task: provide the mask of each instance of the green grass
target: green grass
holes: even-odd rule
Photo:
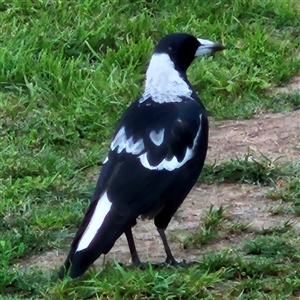
[[[0,292],[0,299],[106,299],[190,299],[194,298],[219,299],[285,299],[290,295],[299,293],[300,275],[298,271],[299,241],[290,228],[291,237],[285,255],[274,257],[270,254],[247,257],[245,248],[236,253],[218,253],[203,258],[198,265],[190,268],[133,270],[110,264],[97,274],[91,270],[83,277],[75,281],[58,282],[55,268],[49,271],[33,270],[26,272],[14,266],[15,261],[47,250],[66,249],[87,206],[95,183],[85,171],[94,166],[99,166],[106,153],[110,138],[117,122],[125,108],[141,93],[145,70],[155,44],[165,33],[182,31],[223,43],[229,48],[223,54],[197,60],[189,71],[189,78],[211,115],[218,119],[235,118],[248,118],[264,111],[282,111],[299,109],[299,94],[273,96],[268,92],[271,87],[284,84],[300,72],[300,58],[295,55],[300,46],[300,8],[297,0],[178,1],[130,1],[126,0],[102,1],[82,1],[10,0],[0,2],[1,35],[0,70]],[[265,158],[254,160],[245,158],[205,167],[202,177],[209,182],[244,182],[273,187],[268,197],[292,202],[292,212],[299,216],[299,169],[296,163],[288,166]],[[216,223],[202,227],[207,244],[215,238],[221,216],[217,214]],[[247,230],[247,224],[232,223],[232,232]],[[288,238],[282,234],[271,244],[274,249]],[[282,187],[277,183],[282,179],[287,183]],[[257,240],[253,247],[259,247],[263,242]],[[192,242],[200,245],[202,241]]]
[[[240,158],[233,158],[229,161],[223,162],[219,162],[212,164],[206,164],[204,167],[199,179],[208,183],[216,182],[221,183],[236,182],[253,184],[263,186],[263,185],[276,186],[276,181],[284,179],[290,180],[289,185],[284,190],[280,189],[269,193],[269,198],[283,197],[283,199],[290,197],[297,197],[299,194],[298,190],[300,173],[300,166],[299,162],[290,162],[272,159],[262,154],[259,158],[254,157],[253,153],[249,152]]]
[[[188,268],[182,267],[175,268],[173,267],[154,269],[150,265],[146,271],[136,270],[126,267],[122,267],[117,263],[108,265],[99,272],[91,270],[81,278],[74,281],[66,279],[62,282],[50,274],[35,270],[29,274],[19,271],[11,275],[15,280],[6,290],[7,299],[17,292],[19,296],[27,299],[39,297],[43,299],[99,299],[103,298],[112,299],[211,299],[235,299],[242,294],[242,299],[251,299],[262,296],[266,299],[287,299],[290,294],[298,295],[300,286],[300,275],[298,266],[300,257],[299,242],[295,236],[287,236],[283,234],[279,236],[272,236],[259,237],[251,241],[245,242],[243,248],[238,251],[220,251],[204,255],[199,263]]]
[[[188,248],[193,247],[201,248],[202,245],[208,243],[218,237],[218,232],[222,226],[226,221],[226,216],[224,216],[224,211],[225,213],[226,208],[221,205],[219,209],[215,209],[212,205],[207,212],[206,217],[202,221],[202,225],[198,228],[192,233],[187,235],[183,241],[182,245],[184,249]]]

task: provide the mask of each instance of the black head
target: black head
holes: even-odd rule
[[[155,49],[155,53],[167,53],[170,57],[174,63],[176,69],[181,72],[185,73],[188,68],[192,62],[196,57],[204,54],[213,53],[217,51],[225,50],[225,47],[207,40],[197,38],[192,35],[184,33],[173,33],[165,36],[161,39]]]

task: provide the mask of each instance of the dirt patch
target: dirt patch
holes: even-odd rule
[[[300,76],[295,76],[297,77],[293,77],[285,86],[281,86],[275,87],[271,89],[272,94],[283,93],[287,93],[285,94],[292,93],[300,93]],[[299,53],[297,56],[300,57],[300,50]]]
[[[171,238],[170,246],[175,257],[180,260],[185,259],[191,261],[199,258],[202,254],[226,248],[230,249],[237,246],[246,239],[253,237],[258,230],[280,225],[281,223],[289,218],[288,216],[272,216],[269,211],[272,206],[279,204],[279,201],[272,201],[265,198],[264,194],[265,190],[258,187],[246,184],[240,185],[229,184],[209,185],[205,185],[197,184],[187,198],[175,215],[169,226],[167,232]],[[234,234],[224,231],[220,231],[220,237],[214,241],[198,249],[183,249],[180,240],[199,227],[201,221],[207,210],[212,204],[217,208],[223,205],[227,206],[226,214],[230,219],[231,222],[245,223],[253,223],[244,234]],[[163,262],[165,259],[165,254],[161,240],[152,221],[144,221],[138,220],[138,224],[133,230],[137,248],[142,261],[149,260],[153,262]],[[19,263],[20,268],[26,268],[31,267],[44,269],[52,269],[60,266],[66,257],[67,251],[50,251],[39,255],[33,256],[26,260]],[[105,258],[106,261],[114,259],[123,263],[130,263],[130,256],[125,236],[122,235],[111,251]],[[95,264],[97,268],[101,267],[103,263],[103,259],[99,258]],[[172,235],[177,237],[176,240],[172,239]],[[295,223],[298,227],[300,223]]]
[[[189,261],[199,258],[201,254],[226,248],[236,248],[241,242],[254,236],[256,231],[263,228],[278,226],[283,222],[289,220],[290,216],[275,216],[270,214],[270,207],[279,204],[279,201],[274,201],[264,198],[265,189],[250,185],[221,184],[207,185],[197,184],[175,215],[168,228],[167,233],[178,237],[175,242],[171,237],[170,246],[176,259],[185,259]],[[208,161],[226,160],[244,155],[251,149],[260,156],[260,152],[274,159],[280,157],[291,160],[299,161],[300,133],[300,110],[285,114],[265,114],[250,120],[211,122],[210,141],[210,146],[208,154]],[[220,238],[199,249],[183,249],[179,239],[194,231],[201,223],[201,219],[212,204],[219,208],[222,204],[228,206],[226,213],[231,222],[252,223],[247,232],[239,235],[226,232],[220,232]],[[153,262],[159,262],[164,261],[165,255],[161,241],[152,221],[139,221],[134,230],[134,235],[138,251],[142,260],[149,260]],[[19,262],[19,266],[26,269],[31,267],[43,269],[53,269],[60,266],[66,257],[67,251],[50,251],[40,255],[36,255]],[[122,235],[106,258],[106,260],[116,259],[120,262],[129,263],[130,259],[126,238]],[[98,176],[98,169],[88,173],[94,182]],[[101,267],[103,259],[99,258],[96,263],[97,268]],[[295,221],[295,227],[300,228],[299,217]]]
[[[287,160],[294,160],[299,159],[300,137],[300,110],[288,113],[265,114],[249,120],[232,120],[216,122],[211,121],[210,139],[209,144],[208,157],[208,161],[222,161],[242,156],[250,150],[257,154],[258,156],[265,155],[271,159],[275,159],[281,157]]]

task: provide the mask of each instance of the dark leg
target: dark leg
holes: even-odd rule
[[[140,260],[136,249],[135,244],[133,237],[131,228],[130,228],[126,230],[125,233],[128,243],[132,259],[132,263],[137,266],[139,266],[141,265],[141,261]]]
[[[167,240],[164,229],[161,229],[157,228],[158,232],[160,235],[161,239],[162,239],[165,250],[167,256],[166,261],[166,263],[173,265],[177,265],[177,261],[175,259],[172,254],[169,246]]]

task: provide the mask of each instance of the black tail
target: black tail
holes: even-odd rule
[[[70,269],[70,278],[76,278],[82,275],[98,257],[102,254],[107,254],[113,246],[115,242],[120,236],[124,232],[124,228],[123,226],[111,228],[104,228],[104,225],[100,231],[97,235],[94,240],[86,249],[79,251],[71,248],[71,250],[64,264],[61,268],[59,272],[59,276],[61,280]],[[108,223],[105,227],[110,227]]]
[[[61,279],[70,271],[70,278],[76,278],[82,275],[101,254],[107,254],[111,249],[116,241],[124,231],[132,225],[131,220],[136,220],[131,218],[131,216],[125,208],[121,212],[112,205],[110,210],[105,217],[103,221],[89,245],[86,248],[78,250],[80,242],[90,224],[92,216],[95,211],[98,201],[92,202],[72,243],[70,251],[66,260],[59,272],[59,276]],[[127,213],[123,212],[127,211]]]

